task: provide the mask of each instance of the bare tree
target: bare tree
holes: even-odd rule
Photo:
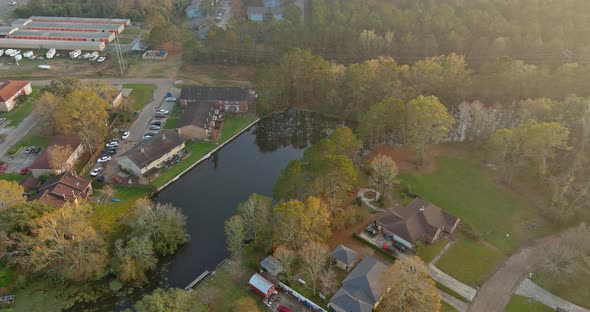
[[[379,154],[371,162],[371,182],[379,192],[383,193],[387,188],[393,186],[393,184],[398,183],[396,178],[399,172],[398,168],[394,160],[388,156]]]
[[[292,280],[295,267],[297,260],[297,254],[295,251],[288,249],[285,245],[281,245],[276,248],[274,253],[274,257],[281,261],[283,265],[283,270],[285,274],[288,281]]]
[[[331,264],[330,264],[323,269],[319,277],[320,284],[320,288],[322,292],[324,295],[328,295],[333,294],[336,290],[338,286],[338,283],[336,279],[335,273],[333,269],[333,265]]]
[[[304,273],[311,283],[314,294],[316,293],[317,283],[318,280],[327,263],[329,252],[328,248],[326,245],[313,241],[309,241],[303,245],[303,246],[299,251],[299,255],[302,262]]]
[[[72,146],[68,145],[64,146],[58,145],[53,145],[47,148],[48,159],[50,168],[56,170],[71,170],[75,164],[71,162],[68,162],[69,158],[72,156],[73,150]]]
[[[539,265],[541,270],[556,280],[560,283],[564,283],[572,279],[577,267],[574,250],[565,244],[555,244],[546,247],[543,251],[544,259]]]

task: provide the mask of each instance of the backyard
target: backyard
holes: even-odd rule
[[[102,230],[106,232],[112,232],[113,228],[117,226],[118,219],[128,213],[134,206],[136,200],[142,197],[149,197],[149,189],[140,187],[115,187],[115,198],[120,199],[122,202],[111,202],[111,201],[104,203],[95,209],[91,219],[92,223],[96,228],[98,230]],[[95,192],[100,197],[101,189],[96,189]]]
[[[18,126],[18,124],[28,116],[30,115],[35,105],[36,101],[39,96],[40,91],[41,87],[32,87],[32,93],[26,97],[22,103],[19,102],[10,112],[0,112],[0,118],[5,118],[11,122],[9,126],[14,127]]]

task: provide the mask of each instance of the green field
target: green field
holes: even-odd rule
[[[503,253],[483,241],[477,242],[462,235],[458,235],[455,243],[441,258],[436,264],[436,267],[460,281],[468,285],[473,287],[481,285],[487,277],[504,258]]]
[[[441,301],[441,312],[457,312],[457,310],[448,304],[446,303]]]
[[[13,146],[8,150],[8,154],[13,155],[17,153],[20,149],[26,147],[31,146],[46,147],[51,141],[53,137],[46,136],[42,136],[29,133]]]
[[[98,229],[104,230],[106,232],[110,232],[117,224],[118,219],[128,213],[130,209],[134,207],[136,200],[142,197],[147,197],[149,194],[149,189],[140,187],[115,187],[115,198],[121,199],[121,202],[107,202],[102,205],[99,205],[94,211],[91,218],[92,224]],[[96,190],[97,195],[101,190]]]
[[[590,283],[587,275],[579,276],[571,281],[563,284],[559,284],[554,279],[545,276],[541,271],[535,274],[534,282],[553,294],[582,307],[590,309]]]
[[[190,154],[188,157],[172,167],[167,169],[163,172],[157,178],[153,180],[151,184],[156,187],[160,187],[179,174],[188,168],[220,144],[228,140],[232,136],[254,121],[258,117],[252,116],[246,116],[242,117],[229,117],[225,120],[221,136],[219,143],[206,142],[202,141],[198,142],[188,141],[184,144],[186,149]]]
[[[0,180],[3,180],[20,182],[24,180],[29,176],[27,175],[21,175],[18,173],[1,173],[0,176]]]
[[[164,124],[164,129],[174,129],[178,128],[178,123],[179,125],[180,119],[178,118],[174,118],[172,117],[167,119],[165,125]]]
[[[12,281],[14,276],[14,272],[11,269],[7,268],[6,268],[2,265],[0,265],[0,288],[4,288],[8,286]]]
[[[24,102],[20,102],[9,112],[0,112],[0,118],[5,118],[10,121],[10,127],[16,127],[23,120],[28,116],[29,116],[32,111],[39,96],[41,87],[32,87],[33,90],[31,94],[27,96],[27,98]]]
[[[548,307],[542,304],[524,297],[516,295],[513,295],[511,299],[505,309],[506,312],[551,312],[555,310]]]
[[[510,192],[499,187],[477,161],[448,157],[438,157],[437,162],[437,169],[434,173],[422,175],[400,175],[400,180],[410,188],[412,192],[430,201],[454,215],[461,218],[461,222],[467,222],[477,229],[484,239],[497,247],[508,255],[529,239],[528,235],[539,235],[544,233],[523,233],[522,227],[518,228],[521,221],[536,212],[526,207],[525,200]],[[509,234],[508,239],[505,234]]]
[[[128,101],[131,101],[133,110],[141,110],[150,100],[153,96],[154,91],[157,87],[155,85],[145,84],[124,84],[123,87],[133,89],[129,96]]]
[[[428,263],[432,261],[448,243],[447,240],[440,240],[435,243],[436,244],[430,245],[424,245],[420,247],[417,253],[417,257],[418,256],[426,263]]]

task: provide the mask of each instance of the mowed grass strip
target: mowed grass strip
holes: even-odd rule
[[[509,302],[505,308],[505,312],[551,312],[555,310],[548,307],[542,304],[524,297],[516,295],[513,295]]]
[[[155,85],[147,84],[124,84],[123,87],[126,88],[133,89],[129,96],[128,101],[131,101],[133,110],[141,110],[149,101],[153,96],[154,90],[155,92],[156,87]]]
[[[482,237],[508,254],[517,249],[526,239],[518,235],[517,223],[527,211],[523,199],[514,194],[500,188],[491,178],[484,167],[477,161],[444,156],[437,159],[437,168],[434,173],[422,175],[412,175],[404,174],[400,175],[400,180],[409,186],[412,192],[431,202],[475,227],[482,235]],[[512,234],[507,238],[506,233]]]
[[[558,283],[555,279],[547,276],[542,272],[538,272],[534,274],[534,282],[553,294],[582,307],[590,309],[590,282],[587,275],[583,275],[575,277],[570,281],[562,284]]]
[[[24,103],[21,99],[18,104],[9,112],[0,112],[0,118],[6,118],[10,123],[9,127],[16,127],[23,120],[30,115],[33,110],[37,100],[40,94],[40,87],[32,87],[32,93],[25,98]]]
[[[437,267],[444,272],[450,275],[456,279],[472,287],[480,286],[487,277],[501,262],[505,257],[499,250],[483,241],[478,242],[470,239],[461,234],[458,234],[454,245],[450,248],[446,252],[435,265]]]

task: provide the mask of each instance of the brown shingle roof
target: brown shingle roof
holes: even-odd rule
[[[180,119],[179,126],[180,127],[191,125],[202,128],[206,128],[207,118],[210,117],[209,114],[213,107],[213,105],[209,103],[205,102],[189,103],[183,113]]]
[[[81,145],[81,140],[76,137],[60,136],[56,136],[58,137],[54,137],[50,144],[47,145],[50,147],[55,145],[64,146],[68,145],[72,147],[72,153]],[[37,159],[28,167],[31,169],[51,169],[49,163],[49,156],[46,147],[41,153]]]
[[[143,168],[160,158],[174,148],[181,145],[185,142],[176,130],[167,129],[160,132],[150,139],[137,145],[128,151],[121,155],[121,157],[127,157],[140,168]]]
[[[30,83],[30,81],[6,81],[0,85],[0,100],[1,102],[5,102]]]
[[[71,172],[66,172],[51,178],[44,183],[40,188],[39,193],[31,197],[30,200],[37,200],[56,207],[62,207],[67,201],[71,201],[86,196],[85,190],[90,186],[91,181],[85,178],[78,176]]]
[[[414,243],[425,238],[432,240],[439,229],[445,231],[450,232],[456,223],[458,218],[450,214],[431,203],[421,198],[417,198],[406,206],[397,206],[393,208],[387,213],[376,220],[379,223],[387,230],[413,244]]]

